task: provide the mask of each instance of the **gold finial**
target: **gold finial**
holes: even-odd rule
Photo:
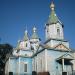
[[[53,1],[52,1],[50,6],[51,10],[54,10],[55,6]]]

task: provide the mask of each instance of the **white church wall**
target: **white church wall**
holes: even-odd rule
[[[34,62],[35,58],[32,58],[32,71],[35,71],[35,65],[34,67],[35,62],[34,64],[35,60]]]
[[[49,35],[49,38],[55,38],[56,34],[55,28],[55,24],[51,25],[49,25],[49,34],[46,35]]]
[[[17,65],[16,58],[9,58],[9,64],[8,62],[9,68],[9,72],[13,72],[13,74],[16,74],[17,72],[17,66],[16,68]],[[13,67],[13,65],[14,65],[14,66]]]
[[[69,42],[62,42],[62,44],[64,44],[68,49],[69,47]]]
[[[75,52],[73,53],[74,59],[72,62],[73,62],[73,69],[75,72]]]
[[[19,63],[20,67],[19,70],[20,68],[20,74],[23,74],[21,75],[26,74],[30,74],[31,75],[32,73],[32,60],[33,59],[29,58],[20,57],[20,65]],[[24,65],[27,64],[27,72],[24,72],[24,67],[25,69]]]
[[[19,45],[20,49],[29,50],[30,48],[30,41],[23,41],[21,42],[20,43],[20,47]]]
[[[48,50],[47,55],[47,67],[48,71],[52,74],[49,75],[55,75],[53,74],[57,73],[61,74],[62,70],[62,65],[57,62],[56,63],[56,59],[65,54],[67,52],[62,52],[58,51]],[[67,66],[65,65],[65,67],[69,67]]]
[[[45,70],[45,50],[43,51],[37,55],[37,72],[44,72]]]
[[[37,71],[37,57],[36,55],[33,59],[33,71]]]
[[[45,35],[46,33],[46,39],[54,38],[59,39],[64,39],[63,28],[61,24],[59,23],[55,23],[57,24],[51,24],[53,25],[46,26],[46,30]],[[57,29],[59,29],[59,34],[57,33]]]
[[[53,48],[59,44],[62,44],[68,48],[69,48],[69,42],[67,41],[55,40],[51,40],[45,45],[47,45],[52,48]]]
[[[57,37],[56,38],[60,39],[64,39],[63,28],[61,24],[59,23],[58,22],[55,26],[55,28]],[[60,33],[59,31],[60,35],[57,35],[58,33],[57,34],[57,29],[61,30],[60,31]]]
[[[20,51],[19,55],[22,56],[26,56],[31,57],[33,53],[31,50],[20,50]]]
[[[7,60],[5,67],[5,75],[8,75],[9,73],[9,61]]]
[[[42,52],[38,54],[32,58],[33,62],[32,60],[33,71],[40,72],[44,72],[45,70],[45,51],[42,51]]]

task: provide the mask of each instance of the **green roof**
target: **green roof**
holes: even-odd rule
[[[37,34],[35,26],[33,29],[33,33],[31,38],[34,39],[39,39],[38,35]]]
[[[16,49],[19,49],[20,41],[20,39],[17,44]]]
[[[59,21],[57,16],[56,15],[54,10],[52,11],[51,12],[51,13],[48,19],[48,20],[47,24],[51,24],[56,23]]]
[[[52,2],[50,6],[51,10],[51,14],[50,14],[48,19],[47,24],[54,24],[58,22],[60,22],[55,12],[55,6],[53,2]]]
[[[33,32],[32,37],[32,39],[38,39],[38,36],[36,32]]]

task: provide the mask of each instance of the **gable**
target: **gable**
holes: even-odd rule
[[[67,53],[63,55],[56,59],[59,60],[64,58],[65,59],[73,60],[74,58],[71,54]]]
[[[64,57],[63,58],[69,59],[73,59],[74,57],[70,54],[66,54],[62,56]]]
[[[63,55],[56,59],[58,61],[63,60],[61,59],[73,60],[74,60],[74,56],[73,58],[72,54],[67,53]]]
[[[54,47],[55,49],[64,50],[69,51],[70,49],[66,47],[66,46],[62,44],[59,44]]]

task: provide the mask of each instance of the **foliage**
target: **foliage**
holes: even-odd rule
[[[9,44],[0,44],[0,74],[1,75],[1,74],[4,75],[4,71],[6,59],[11,55],[13,47]]]

